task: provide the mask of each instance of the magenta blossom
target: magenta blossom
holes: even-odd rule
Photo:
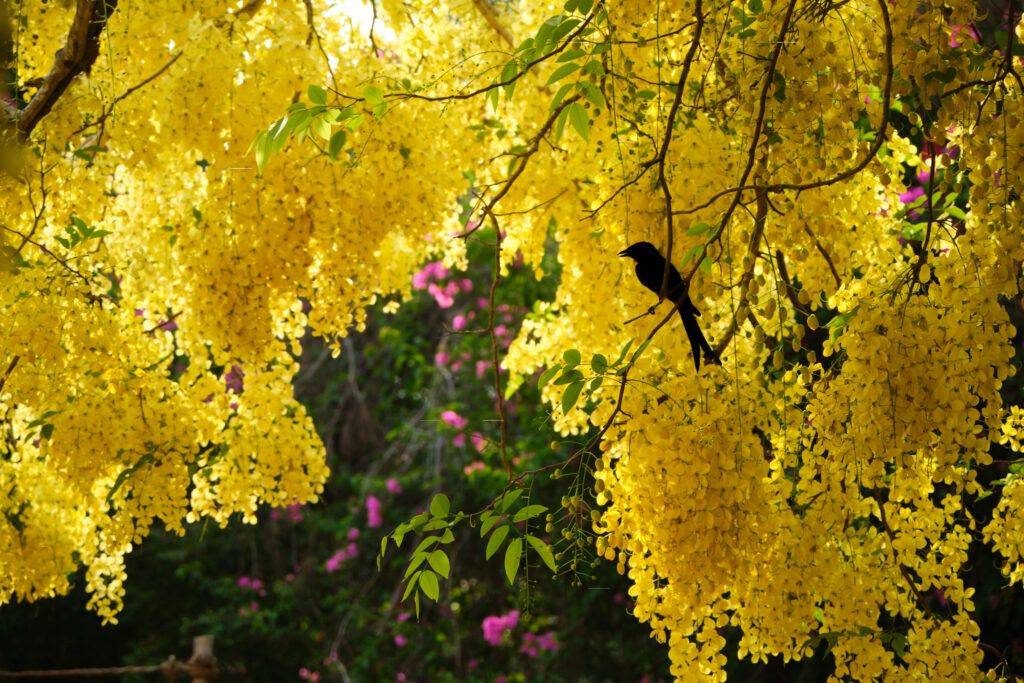
[[[492,646],[496,646],[500,644],[505,633],[512,630],[517,624],[520,615],[518,611],[513,610],[502,616],[491,616],[485,617],[482,623],[482,628],[484,637]]]
[[[365,504],[367,515],[367,525],[371,528],[375,528],[382,525],[381,504],[379,500],[374,496],[371,495],[367,497]]]
[[[402,492],[402,488],[398,480],[392,477],[387,479],[385,483],[385,486],[388,491],[394,494],[399,494]]]
[[[440,416],[441,420],[447,424],[457,429],[464,429],[468,423],[468,420],[451,410],[446,410]]]

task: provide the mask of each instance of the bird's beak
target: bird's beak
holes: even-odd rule
[[[630,256],[629,252],[628,248],[624,250],[619,252],[618,255],[620,257]]]

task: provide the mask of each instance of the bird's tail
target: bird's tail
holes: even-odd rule
[[[700,365],[700,360],[702,355],[707,363],[722,364],[716,354],[704,336],[701,330],[698,322],[693,314],[688,314],[680,308],[679,313],[683,323],[688,339],[690,343],[695,365],[695,369],[699,371]]]

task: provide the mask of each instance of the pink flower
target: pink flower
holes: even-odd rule
[[[464,429],[468,423],[468,420],[451,410],[446,410],[440,416],[441,420],[447,424],[457,429]]]
[[[536,636],[536,643],[541,649],[554,651],[559,649],[559,645],[555,640],[555,631],[550,631]]]
[[[479,297],[477,304],[479,308],[488,308],[489,306],[489,300],[486,298],[481,297],[480,299]]]
[[[399,647],[403,647],[408,643],[407,639],[404,635],[400,634],[396,634],[394,637],[394,643]]]
[[[454,302],[453,297],[445,290],[441,289],[438,285],[432,283],[428,285],[428,292],[433,296],[440,307],[444,308],[448,308],[452,306]]]
[[[473,284],[472,280],[468,278],[463,278],[459,283],[460,288],[464,292],[468,292],[472,290]]]
[[[519,615],[519,611],[513,610],[502,616],[491,616],[485,617],[482,623],[482,628],[484,637],[491,645],[496,646],[500,644],[505,633],[512,630],[518,623]]]
[[[484,470],[486,465],[481,461],[477,461],[464,467],[463,470],[466,475],[470,475],[474,472],[478,470]]]
[[[435,356],[434,360],[436,365],[440,366],[444,366],[448,364],[450,360],[449,354],[442,352],[438,352]]]
[[[223,376],[224,378],[226,389],[235,393],[241,393],[243,389],[243,384],[244,374],[241,368],[237,364],[232,366],[231,370]]]
[[[461,315],[456,315],[453,319],[452,324],[452,328],[456,331],[461,330],[466,327],[467,323],[465,316]]]
[[[359,529],[353,526],[347,533],[347,539],[354,540],[358,538],[360,533]]]
[[[476,376],[478,379],[483,378],[491,364],[491,361],[479,360],[475,364],[476,372]]]
[[[237,585],[240,587],[249,587],[251,584],[251,579],[246,576],[242,576],[237,579]]]
[[[381,507],[380,501],[374,496],[371,495],[366,498],[365,506],[367,514],[367,525],[371,528],[375,528],[382,525],[382,518],[380,513]]]
[[[478,452],[482,452],[486,445],[486,441],[484,437],[478,432],[474,432],[471,436],[471,442],[473,446]]]
[[[402,488],[400,484],[397,479],[393,478],[388,478],[385,483],[385,486],[388,491],[394,494],[399,494],[402,492]]]
[[[506,326],[502,324],[500,324],[495,327],[495,334],[498,336],[503,336],[507,334],[508,330]]]
[[[453,437],[452,441],[453,445],[460,448],[465,445],[466,439],[464,434],[460,433]]]
[[[343,561],[342,553],[338,552],[326,561],[325,568],[328,573],[332,573],[338,569],[339,569]]]
[[[400,623],[404,622],[410,618],[410,613],[406,612],[401,612],[396,616],[396,621]]]

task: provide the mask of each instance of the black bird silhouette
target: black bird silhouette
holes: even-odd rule
[[[701,314],[691,302],[679,272],[673,265],[668,264],[667,298],[676,305],[690,343],[695,365],[695,369],[699,370],[702,351],[707,362],[720,364],[719,360],[703,334],[695,317]],[[621,257],[630,257],[636,262],[635,273],[641,284],[660,296],[666,263],[664,258],[653,244],[645,241],[633,244],[617,254]]]

